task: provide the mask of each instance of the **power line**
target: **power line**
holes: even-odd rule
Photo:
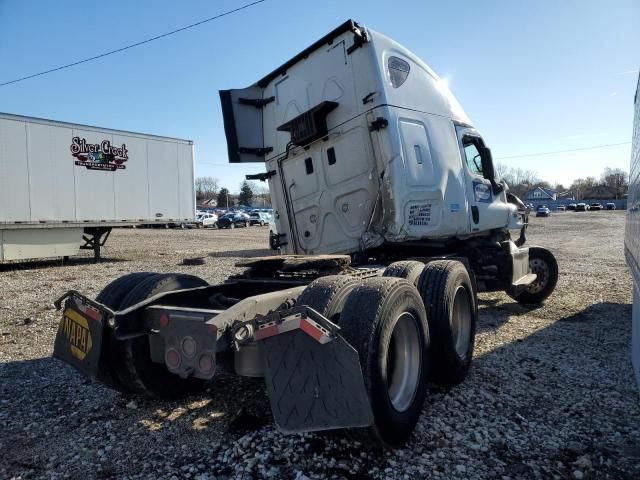
[[[257,0],[252,2],[231,10],[226,11],[222,13],[195,23],[188,25],[166,33],[162,34],[113,50],[81,60],[44,71],[26,76],[2,83],[0,83],[0,87],[16,83],[29,79],[65,69],[121,52],[159,39],[164,38],[189,29],[199,26],[203,24],[229,15],[248,8],[263,2],[267,0]]]
[[[546,152],[525,154],[500,157],[494,158],[497,160],[502,159],[506,159],[528,157],[548,155],[571,152],[604,148],[623,145],[627,145],[632,142],[619,142],[621,143],[608,144],[585,147],[573,149],[552,151]],[[200,162],[196,162],[196,164],[204,165],[223,166],[243,166],[247,167],[245,163],[222,163]]]
[[[533,153],[529,154],[515,155],[500,157],[496,157],[496,160],[501,159],[506,159],[528,157],[537,156],[550,155],[560,153],[565,153],[579,151],[597,149],[610,147],[630,144],[632,142],[623,142],[619,143],[609,144],[586,147],[564,150],[560,150],[547,152]]]

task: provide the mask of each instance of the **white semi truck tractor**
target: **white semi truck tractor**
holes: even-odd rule
[[[247,270],[214,286],[192,275],[133,273],[113,281],[93,300],[71,290],[55,303],[64,312],[53,353],[89,376],[122,391],[159,397],[174,397],[203,389],[219,368],[244,376],[264,377],[275,423],[284,433],[342,428],[368,428],[367,437],[395,447],[407,441],[422,411],[430,382],[451,386],[463,381],[471,365],[477,318],[477,291],[504,290],[520,303],[541,303],[552,293],[558,276],[557,262],[547,249],[524,246],[527,219],[524,207],[495,176],[490,151],[444,83],[414,54],[386,37],[349,20],[247,89],[220,91],[230,162],[265,162],[266,172],[255,177],[268,181],[276,212],[277,236],[271,240],[283,255],[248,259],[239,264]],[[515,243],[510,237],[510,228],[521,230]]]

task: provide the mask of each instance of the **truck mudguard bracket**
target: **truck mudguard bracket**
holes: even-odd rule
[[[387,127],[389,122],[385,118],[381,117],[376,118],[373,122],[372,121],[369,127],[369,131],[372,132],[377,131],[383,129]]]
[[[251,105],[259,109],[263,108],[266,105],[274,101],[275,101],[275,96],[273,96],[263,99],[257,98],[259,99],[238,98],[238,101],[240,104]]]
[[[276,175],[276,170],[270,170],[270,171],[262,173],[254,174],[249,174],[245,175],[246,180],[256,180],[265,181],[272,177]]]
[[[250,147],[239,147],[238,149],[239,153],[244,153],[253,155],[258,156],[264,156],[269,153],[273,151],[273,147],[248,148]]]
[[[362,29],[355,23],[354,34],[354,39],[353,37],[354,42],[347,50],[347,54],[350,55],[356,50],[364,45],[368,41],[368,37],[366,31]]]

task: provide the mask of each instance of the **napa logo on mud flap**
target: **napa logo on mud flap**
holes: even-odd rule
[[[474,194],[476,202],[481,202],[490,203],[492,200],[492,195],[490,186],[484,183],[480,182],[473,182],[474,188]]]
[[[72,143],[70,147],[72,155],[75,159],[75,165],[79,166],[83,166],[90,170],[114,171],[126,168],[124,163],[128,161],[128,151],[124,143],[119,147],[112,146],[110,140],[105,140],[98,144],[87,143],[85,139],[76,136],[72,138]]]
[[[79,360],[83,360],[92,348],[92,340],[87,319],[72,309],[68,309],[64,311],[61,328],[68,341],[71,354]]]

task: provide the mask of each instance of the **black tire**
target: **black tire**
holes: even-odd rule
[[[175,398],[201,391],[206,385],[206,381],[194,378],[183,379],[176,375],[169,372],[164,364],[155,363],[151,359],[149,341],[146,336],[126,340],[114,341],[113,357],[114,369],[120,382],[132,393],[160,398]],[[207,282],[195,276],[184,274],[158,274],[139,283],[122,301],[120,309],[124,309],[159,293],[182,289],[206,286]]]
[[[307,286],[297,300],[295,305],[306,305],[312,308],[334,323],[339,324],[339,318],[347,298],[349,294],[358,282],[357,278],[346,276],[334,275],[319,278]]]
[[[549,297],[553,292],[557,284],[559,272],[557,262],[553,254],[547,249],[540,247],[529,247],[529,260],[530,270],[538,275],[536,281],[523,290],[516,294],[513,290],[509,289],[505,292],[520,304],[531,305],[536,305],[541,303]]]
[[[418,288],[426,309],[432,344],[431,353],[432,379],[440,385],[451,386],[460,383],[467,375],[473,355],[477,318],[478,317],[476,291],[468,271],[464,264],[458,261],[448,260],[438,260],[426,264],[418,282]]]
[[[147,279],[156,275],[156,273],[146,272],[137,272],[124,275],[109,283],[98,295],[95,300],[113,310],[118,311],[123,300],[128,294],[133,289],[140,283]],[[103,329],[102,344],[102,352],[99,362],[100,380],[109,386],[124,393],[130,393],[130,390],[120,382],[114,369],[113,356],[113,344],[112,331],[108,328]]]
[[[416,286],[425,265],[423,262],[415,261],[398,261],[387,266],[383,273],[382,277],[393,277],[405,279]]]
[[[415,287],[406,280],[388,277],[377,277],[364,280],[355,287],[348,296],[340,318],[341,332],[345,338],[358,352],[365,384],[374,416],[374,427],[359,432],[362,439],[373,438],[393,447],[400,446],[407,441],[419,418],[428,390],[430,359],[430,342],[428,322],[423,303]],[[407,384],[403,389],[401,379],[406,379]],[[404,352],[411,352],[410,356],[400,354]],[[409,370],[411,374],[401,375]]]

